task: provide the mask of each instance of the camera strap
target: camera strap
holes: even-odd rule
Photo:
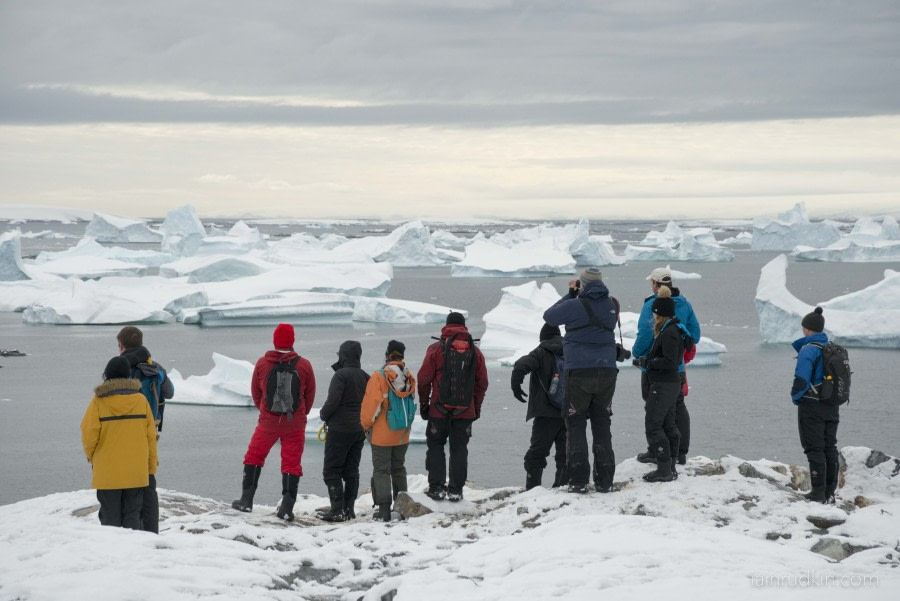
[[[599,321],[593,311],[587,299],[579,296],[579,300],[587,312],[589,324],[572,328],[568,327],[566,329],[567,332],[575,331],[592,326],[615,333],[615,329],[607,326]],[[614,296],[609,297],[615,306],[616,318],[620,340],[620,344],[624,347],[620,317],[620,305],[618,301]]]

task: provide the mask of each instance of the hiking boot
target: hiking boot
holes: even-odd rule
[[[438,501],[446,499],[447,490],[442,486],[436,485],[438,486],[430,486],[428,490],[425,492],[426,496],[434,500]]]
[[[677,462],[677,461],[674,457],[671,461],[671,471],[673,476],[673,480],[678,478],[679,475],[676,468]]]
[[[383,504],[378,506],[378,509],[374,517],[375,521],[391,522],[391,504]]]
[[[568,492],[573,493],[582,494],[586,494],[590,492],[588,484],[569,484],[567,490]]]
[[[344,496],[343,481],[339,478],[325,482],[327,483],[331,508],[326,512],[320,512],[316,514],[316,518],[329,522],[344,522]]]
[[[253,501],[261,471],[261,466],[249,465],[243,465],[242,493],[241,498],[232,502],[232,508],[242,512],[252,512]]]
[[[677,458],[677,463],[680,465],[686,465],[686,463],[687,459],[686,454],[679,454]]]
[[[814,487],[810,492],[803,495],[806,500],[812,502],[816,502],[820,503],[827,504],[829,498],[833,499],[833,497],[829,497],[826,495],[824,487]]]
[[[452,502],[458,502],[463,499],[463,495],[462,491],[452,491],[447,494],[447,499]]]
[[[351,520],[356,518],[355,509],[355,504],[358,492],[359,484],[359,478],[351,478],[344,480],[344,496],[343,511],[345,520]]]
[[[557,488],[562,486],[566,486],[569,482],[569,473],[567,469],[563,468],[564,469],[557,469],[552,486],[552,488]]]
[[[657,461],[656,454],[649,451],[644,452],[640,453],[636,456],[637,461],[648,464],[655,464]]]
[[[613,487],[608,487],[602,486],[596,483],[594,489],[595,487],[596,492],[605,494],[613,492]]]
[[[642,480],[649,482],[668,482],[672,481],[676,478],[672,472],[672,462],[668,460],[657,462],[657,469],[644,475]]]
[[[525,490],[529,490],[533,488],[537,487],[541,485],[542,474],[543,470],[541,469],[533,469],[526,472],[526,477]]]
[[[294,520],[293,508],[296,500],[299,481],[299,476],[291,474],[282,474],[283,486],[283,496],[276,513],[278,518],[289,522]]]

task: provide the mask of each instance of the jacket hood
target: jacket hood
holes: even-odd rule
[[[555,336],[540,342],[539,346],[551,352],[558,357],[563,355],[563,336]]]
[[[94,392],[96,396],[101,398],[119,394],[130,394],[141,391],[141,384],[139,380],[133,379],[111,379],[102,383],[94,388]]]
[[[270,350],[265,353],[264,358],[271,363],[285,363],[293,360],[299,355],[292,350]]]
[[[469,332],[466,326],[454,324],[450,324],[443,327],[441,331],[441,338],[444,339],[448,338],[456,334],[468,334]]]
[[[584,287],[579,295],[579,296],[593,299],[599,299],[609,297],[609,290],[603,282],[599,280],[594,280],[583,284]]]
[[[340,346],[338,352],[338,361],[331,365],[332,369],[336,371],[339,369],[347,367],[354,367],[359,368],[362,351],[361,344],[357,341],[345,341]]]
[[[792,346],[796,352],[799,352],[802,347],[810,343],[818,343],[824,345],[828,343],[828,336],[823,332],[817,332],[808,336],[797,339],[792,344]]]
[[[137,347],[129,348],[124,350],[121,355],[128,359],[130,365],[133,367],[141,363],[147,363],[150,359],[151,356],[149,350],[143,346],[139,346]]]
[[[414,392],[413,390],[408,387],[409,377],[409,373],[403,362],[393,361],[387,363],[384,367],[385,378],[390,386],[398,396],[404,397]]]

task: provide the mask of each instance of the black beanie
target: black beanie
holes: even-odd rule
[[[561,332],[558,326],[555,326],[545,323],[541,329],[539,336],[539,340],[542,341],[555,337],[560,336]]]
[[[801,323],[802,327],[814,332],[823,332],[825,320],[822,314],[824,310],[820,307],[816,307],[814,311],[804,316]]]
[[[673,299],[669,297],[657,297],[652,304],[652,312],[657,315],[671,318],[675,316],[675,303]]]
[[[446,319],[446,325],[460,325],[465,326],[465,317],[462,313],[456,312],[451,311],[448,315]]]
[[[390,340],[388,344],[386,349],[385,356],[391,359],[403,359],[405,352],[405,345],[401,342],[394,340]]]
[[[125,357],[117,356],[109,360],[104,371],[103,376],[104,380],[117,379],[127,379],[131,378],[131,367],[129,362]]]

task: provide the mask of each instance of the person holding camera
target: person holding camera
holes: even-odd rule
[[[632,351],[635,358],[646,357],[653,343],[655,318],[651,308],[661,289],[667,289],[675,307],[675,314],[691,336],[694,344],[700,343],[701,327],[691,304],[674,285],[671,270],[661,267],[653,270],[649,277],[652,294],[645,298],[638,320],[638,329]],[[676,401],[676,422],[681,436],[676,461],[683,466],[686,462],[690,444],[691,432],[690,415],[685,403],[685,396],[687,392],[687,382],[684,361],[678,368],[681,388]],[[643,463],[656,464],[656,454],[651,447],[647,451],[637,454],[637,460]],[[642,368],[642,377],[641,381],[642,397],[646,400],[649,390],[650,382],[646,369]]]
[[[587,267],[581,271],[579,279],[569,281],[569,292],[543,314],[544,321],[550,325],[565,326],[566,332],[563,340],[566,384],[563,411],[568,432],[567,461],[570,481],[569,492],[587,493],[591,471],[586,434],[587,420],[591,422],[594,461],[593,478],[596,491],[605,493],[612,491],[615,468],[615,458],[611,441],[612,399],[614,395],[618,370],[616,365],[618,356],[624,357],[625,351],[616,344],[614,333],[618,315],[618,305],[603,282],[601,270],[596,267]]]

